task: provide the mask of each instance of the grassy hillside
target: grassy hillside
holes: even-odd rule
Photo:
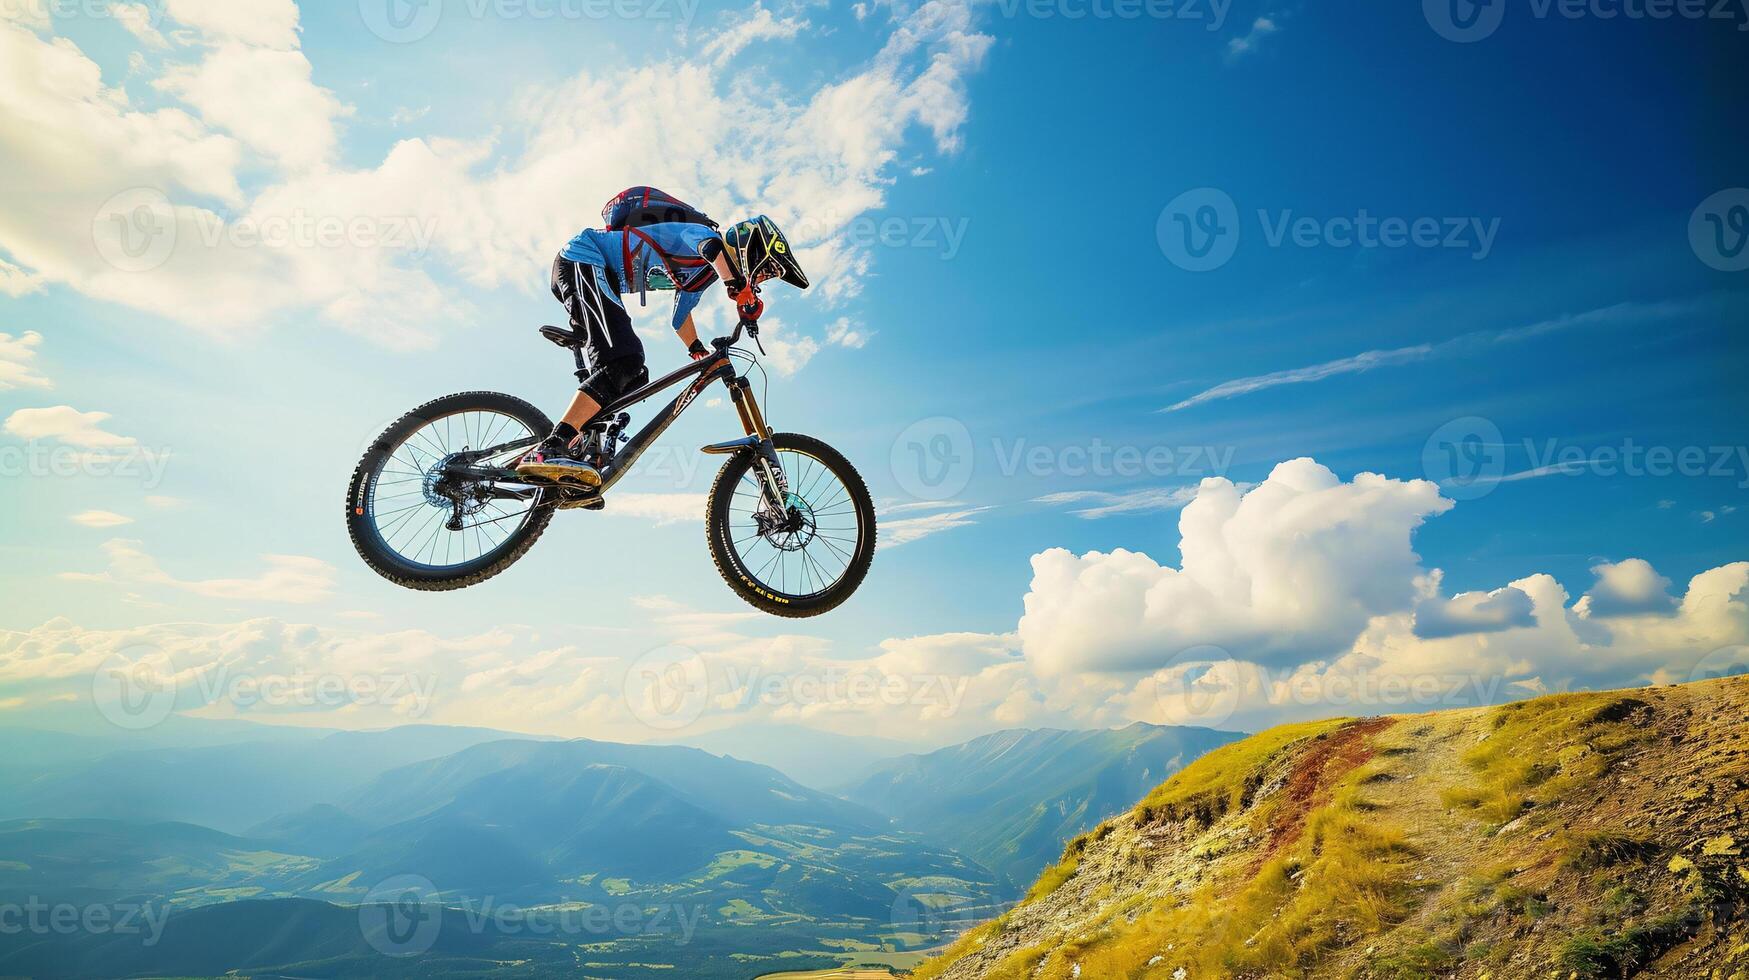
[[[1118,730],[1068,731],[1050,729],[1002,731],[926,754],[905,756],[879,764],[847,791],[848,798],[892,817],[899,826],[924,834],[961,852],[1022,887],[1058,855],[1064,842],[1128,807],[1142,793],[1199,756],[1243,735],[1191,727],[1165,727],[1137,723]]]
[[[1213,751],[1153,791],[1135,809],[1074,840],[1018,907],[968,934],[918,971],[918,978],[1487,977],[1749,977],[1749,857],[1749,677],[1680,686],[1553,696],[1493,708],[1284,726]]]

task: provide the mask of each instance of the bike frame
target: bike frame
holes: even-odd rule
[[[729,352],[748,324],[741,323],[729,339],[720,342],[711,356],[689,363],[605,405],[584,428],[601,425],[601,421],[685,381],[687,386],[619,449],[601,471],[602,484],[586,496],[603,494],[628,473],[651,443],[661,436],[713,381],[720,380],[728,390],[746,434],[740,439],[706,445],[701,451],[714,454],[730,454],[748,448],[758,451],[763,488],[769,505],[780,512],[785,506],[788,484],[776,454],[770,430],[753,395],[750,382],[735,369]],[[446,473],[457,477],[521,483],[527,482],[510,469],[474,466],[475,461],[535,443],[542,437],[534,437],[458,454],[446,468]],[[526,499],[530,491],[495,488],[497,494]],[[549,487],[543,483],[534,487],[534,493]]]

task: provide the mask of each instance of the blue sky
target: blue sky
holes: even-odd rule
[[[1182,8],[1180,17],[1063,17],[1063,5],[699,6],[691,21],[516,15],[449,0],[428,36],[391,44],[366,29],[373,6],[254,0],[244,28],[197,0],[172,0],[138,32],[80,8],[7,22],[10,52],[72,51],[101,69],[101,87],[31,85],[0,106],[0,140],[29,177],[2,201],[0,325],[31,381],[0,391],[0,416],[45,407],[109,413],[100,426],[165,459],[162,479],[8,477],[0,603],[16,719],[44,719],[73,702],[45,679],[45,648],[105,650],[130,637],[178,651],[191,622],[216,631],[264,617],[289,625],[272,656],[307,664],[299,637],[409,636],[421,650],[507,630],[499,657],[513,665],[562,648],[612,664],[671,640],[727,658],[862,662],[963,642],[984,652],[928,657],[993,689],[946,720],[822,708],[769,719],[936,741],[1009,723],[1099,724],[1172,718],[1134,705],[1135,679],[1206,643],[1245,663],[1327,664],[1428,601],[1550,575],[1579,646],[1543,662],[1529,621],[1478,625],[1470,652],[1441,649],[1439,663],[1541,687],[1643,680],[1746,641],[1744,598],[1729,581],[1706,623],[1596,618],[1573,610],[1604,569],[1637,558],[1656,570],[1619,583],[1682,599],[1696,574],[1744,567],[1749,280],[1689,229],[1748,201],[1749,141],[1737,121],[1747,35],[1736,21],[1569,18],[1512,5],[1492,37],[1454,44],[1417,4],[1361,11],[1276,3]],[[748,617],[716,578],[686,504],[711,474],[692,447],[736,432],[728,408],[693,412],[667,437],[669,469],[638,480],[621,513],[564,515],[530,556],[487,586],[435,596],[395,590],[355,560],[339,518],[344,481],[367,439],[405,409],[450,390],[511,390],[557,413],[570,392],[569,363],[532,331],[555,318],[545,259],[620,186],[650,180],[725,218],[759,208],[798,224],[818,290],[768,296],[778,326],[767,412],[778,426],[822,436],[857,462],[903,543],[885,546],[853,603],[801,626]],[[1404,489],[1364,504],[1304,555],[1292,514],[1254,525],[1242,514],[1209,539],[1251,577],[1216,626],[1162,615],[1140,592],[1101,597],[1096,559],[1060,594],[1034,556],[1131,550],[1168,569],[1182,565],[1180,513],[1204,476],[1267,489],[1277,463],[1310,456],[1342,481],[1440,479],[1438,433],[1477,431],[1499,483],[1445,488],[1443,511]],[[164,266],[133,273],[96,266],[85,216],[128,187],[162,190],[185,222],[196,208],[231,221],[293,209],[434,222],[428,250],[179,250]],[[1230,261],[1204,272],[1171,261],[1172,206],[1227,201],[1238,236]],[[172,148],[151,159],[139,136],[60,145],[31,119],[119,100]],[[1277,559],[1291,582],[1352,575],[1306,622],[1284,621],[1258,599]],[[949,500],[920,499],[911,440],[966,438]],[[490,685],[460,652],[435,652],[458,719],[516,727],[514,716],[458,692]],[[1362,215],[1437,227],[1436,247],[1342,247],[1345,220]],[[1606,454],[1633,446],[1702,453],[1700,473],[1621,473]],[[1074,469],[1096,447],[1173,453],[1174,464],[1124,472]],[[13,455],[67,445],[64,416],[0,433]],[[540,723],[590,735],[617,731],[588,707],[597,690]],[[643,317],[653,368],[679,362],[660,300]],[[1265,701],[1233,716],[1247,724],[1318,707]],[[1588,643],[1631,653],[1605,671],[1582,670]],[[1132,616],[1105,658],[1098,626]],[[229,54],[263,59],[229,77],[213,68]],[[106,528],[69,520],[91,510],[130,519]],[[1468,661],[1522,633],[1523,652]],[[1271,242],[1277,228],[1308,217],[1318,228]],[[1393,580],[1357,567],[1376,549]],[[1243,395],[1197,398],[1235,380]]]

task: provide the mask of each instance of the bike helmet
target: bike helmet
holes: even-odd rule
[[[755,283],[772,278],[778,278],[800,289],[808,289],[809,281],[785,236],[769,217],[758,215],[736,223],[724,232],[723,239],[737,268],[749,282]]]

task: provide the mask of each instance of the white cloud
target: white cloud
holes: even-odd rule
[[[157,27],[155,22],[157,18],[154,9],[142,3],[112,2],[109,8],[110,15],[125,29],[143,44],[146,48],[161,50],[169,47],[169,43]]]
[[[1280,29],[1275,19],[1269,16],[1263,16],[1255,19],[1249,31],[1244,35],[1229,40],[1227,52],[1229,60],[1235,59],[1255,50],[1264,37],[1275,33]]]
[[[332,594],[335,572],[331,565],[318,559],[293,555],[267,554],[259,556],[266,567],[257,575],[247,578],[179,579],[166,572],[137,540],[113,539],[103,545],[109,568],[101,573],[68,572],[61,575],[66,580],[113,583],[132,589],[147,586],[173,589],[212,599],[306,604],[327,598]]]
[[[1533,602],[1529,595],[1513,586],[1486,592],[1465,592],[1446,599],[1436,594],[1429,596],[1415,606],[1412,632],[1421,639],[1433,639],[1477,633],[1496,632],[1535,625]],[[1436,588],[1440,577],[1436,574],[1432,579]]]
[[[1644,615],[1665,615],[1675,611],[1677,601],[1669,595],[1670,580],[1658,574],[1648,561],[1634,558],[1617,563],[1602,563],[1591,568],[1597,579],[1589,593],[1582,598],[1576,607],[1581,615],[1590,618]]]
[[[607,500],[604,514],[625,516],[652,521],[657,527],[678,523],[702,523],[706,507],[706,495],[690,493],[627,493],[612,494]]]
[[[975,524],[974,516],[992,509],[987,505],[941,510],[937,512],[920,516],[881,521],[878,528],[878,545],[883,548],[893,548],[956,528]]]
[[[153,85],[196,109],[207,125],[230,133],[251,149],[275,161],[287,172],[298,173],[327,163],[334,154],[337,138],[334,120],[351,112],[330,92],[313,84],[311,64],[300,51],[271,49],[227,42],[211,48],[198,64],[171,67]]]
[[[0,257],[0,295],[16,298],[41,290],[45,284],[42,276],[30,273]]]
[[[786,40],[794,37],[809,24],[800,18],[778,18],[762,6],[756,5],[750,15],[740,18],[726,30],[718,34],[703,45],[702,52],[706,60],[716,65],[724,65],[749,45],[766,40]]]
[[[1622,303],[1573,315],[1565,315],[1510,329],[1473,331],[1436,344],[1427,343],[1392,349],[1367,351],[1305,367],[1295,368],[1223,382],[1160,410],[1164,412],[1177,411],[1212,401],[1232,398],[1280,386],[1320,381],[1331,377],[1418,362],[1436,357],[1478,353],[1499,345],[1515,343],[1559,330],[1662,320],[1713,307],[1740,305],[1741,300],[1733,297],[1706,297],[1696,301],[1655,303]],[[1547,474],[1525,473],[1516,475],[1517,479]]]
[[[83,412],[66,405],[45,408],[29,408],[16,410],[5,420],[4,431],[25,440],[53,439],[74,447],[89,449],[117,449],[133,447],[136,443],[133,438],[112,433],[101,429],[101,424],[111,417],[109,413],[97,411]]]
[[[47,389],[54,387],[49,379],[38,372],[35,362],[42,336],[34,331],[26,331],[17,336],[0,332],[0,390],[24,388]]]
[[[828,326],[826,336],[829,343],[852,349],[859,349],[865,346],[868,340],[873,335],[856,328],[848,317],[840,317]]]
[[[408,125],[419,120],[429,114],[431,110],[430,104],[418,108],[404,107],[397,108],[390,116],[390,123],[396,126]]]
[[[130,517],[106,510],[86,510],[73,515],[68,519],[74,523],[89,528],[110,528],[132,523],[134,519]]]
[[[233,337],[239,322],[267,327],[290,311],[317,310],[327,321],[393,347],[430,345],[442,326],[464,321],[468,305],[444,280],[453,277],[479,288],[533,288],[553,252],[595,214],[609,189],[654,181],[726,217],[762,210],[787,227],[816,288],[772,304],[817,313],[858,293],[873,254],[839,234],[858,216],[883,204],[910,129],[924,127],[944,154],[956,150],[967,111],[965,77],[978,68],[993,39],[974,30],[972,5],[935,0],[898,19],[879,54],[823,84],[762,75],[743,48],[733,74],[710,63],[753,38],[789,35],[801,25],[758,8],[700,49],[703,62],[678,60],[578,74],[521,94],[504,125],[471,139],[415,139],[397,143],[377,166],[354,170],[336,161],[335,121],[350,111],[320,86],[298,42],[298,9],[288,0],[173,0],[166,9],[179,45],[148,90],[189,107],[140,108],[68,39],[46,39],[10,23],[0,29],[0,142],[10,170],[0,197],[0,246],[19,266],[6,283],[64,282],[88,294]],[[374,240],[319,246],[236,240],[238,231],[280,226],[301,217],[371,226]],[[768,345],[779,373],[798,371],[821,346],[814,335],[778,329]],[[147,271],[126,271],[110,261],[136,244],[129,223],[145,220],[166,250]],[[110,201],[129,187],[168,197],[143,213],[137,200]],[[853,344],[848,331],[827,341]],[[255,177],[246,195],[238,178]]]
[[[1302,662],[1341,651],[1373,616],[1410,605],[1420,561],[1410,546],[1415,527],[1452,506],[1431,482],[1394,480],[1365,472],[1346,483],[1309,458],[1280,463],[1261,484],[1244,494],[1227,479],[1207,478],[1180,516],[1182,568],[1163,567],[1146,555],[1122,550],[1077,556],[1056,548],[1033,556],[1033,581],[1018,630],[1029,662],[1046,675],[1080,671],[1137,671],[1151,668],[1170,652],[1203,645],[1219,646],[1235,657],[1269,663]]]
[[[293,0],[163,0],[165,13],[172,19],[208,38],[219,41],[231,41],[282,50],[298,47],[299,12]]]
[[[1415,618],[1438,593],[1439,573],[1406,568],[1401,602],[1386,602],[1330,653],[1259,663],[1211,646],[1177,647],[1186,636],[1160,631],[1149,657],[1135,658],[1126,670],[1043,671],[1032,651],[1037,625],[1023,621],[1021,633],[964,632],[892,638],[867,651],[841,650],[825,639],[803,635],[747,636],[769,622],[753,611],[699,611],[662,595],[633,599],[647,617],[646,629],[572,631],[557,645],[519,626],[452,638],[423,631],[363,633],[262,620],[219,626],[168,624],[128,630],[82,630],[60,619],[26,632],[0,632],[0,698],[21,697],[33,704],[92,696],[92,675],[118,650],[159,650],[163,672],[178,679],[179,708],[211,715],[252,716],[277,709],[215,700],[224,678],[409,678],[430,697],[416,720],[624,740],[667,740],[684,731],[706,731],[743,721],[792,723],[829,731],[944,743],[1002,727],[1116,725],[1138,720],[1252,730],[1294,718],[1437,708],[1492,702],[1544,691],[1678,681],[1749,666],[1749,561],[1704,571],[1690,581],[1674,614],[1587,619],[1553,578],[1539,573],[1513,581],[1492,595],[1529,598],[1531,620],[1494,631],[1507,618],[1478,599],[1454,597],[1455,616],[1490,628],[1436,637],[1417,636]],[[633,694],[638,659],[656,645],[680,658],[672,698],[656,719]],[[363,727],[411,720],[406,698],[380,705],[334,704],[308,722]],[[1285,513],[1330,503],[1301,494],[1255,531],[1280,543],[1297,538],[1305,526]],[[1088,641],[1108,645],[1110,634],[1134,630],[1147,611],[1119,604]],[[1121,570],[1095,566],[1078,588],[1122,591]],[[1316,633],[1331,616],[1315,602],[1304,609],[1300,634]],[[1379,522],[1387,538],[1399,534],[1403,521],[1388,498]],[[1350,522],[1369,523],[1369,511],[1338,506]],[[1286,554],[1311,570],[1301,543]],[[1353,578],[1366,570],[1344,564],[1331,571]],[[1340,542],[1368,538],[1359,530]]]
[[[1196,497],[1199,488],[1192,486],[1146,488],[1118,493],[1086,490],[1056,492],[1035,498],[1034,502],[1053,506],[1088,505],[1072,507],[1071,512],[1081,518],[1091,520],[1120,515],[1152,513],[1179,509]]]

